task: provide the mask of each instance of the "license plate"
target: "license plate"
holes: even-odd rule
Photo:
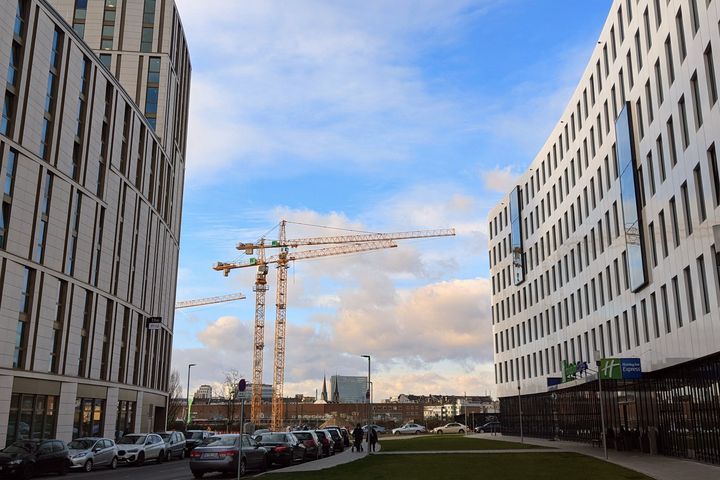
[[[207,453],[203,453],[201,458],[206,459],[214,459],[218,458],[218,454],[213,452],[205,452]]]

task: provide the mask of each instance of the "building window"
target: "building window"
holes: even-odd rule
[[[686,57],[687,53],[684,25],[682,12],[682,8],[680,8],[676,16],[676,27],[678,39],[678,45],[681,63],[683,62]]]
[[[160,76],[161,60],[159,57],[151,57],[149,60],[149,67],[147,77],[146,102],[145,109],[145,115],[152,129],[155,130],[156,126],[158,105],[158,97]]]
[[[665,48],[666,64],[668,80],[668,84],[671,85],[674,83],[675,76],[671,40],[669,34],[664,44]]]
[[[156,0],[145,0],[144,2],[143,21],[141,35],[141,41],[140,52],[151,52],[152,48],[154,24],[155,16]]]
[[[121,437],[125,434],[132,433],[134,432],[136,402],[132,401],[119,400],[118,406],[115,437],[117,438]]]
[[[690,268],[689,266],[684,269],[684,276],[686,295],[686,299],[688,306],[688,312],[690,321],[696,321],[696,311],[694,303],[694,295]]]
[[[683,182],[681,186],[681,194],[682,198],[684,215],[685,216],[686,236],[692,235],[693,231],[692,218],[688,191],[687,182]]]
[[[20,291],[19,308],[19,315],[16,327],[15,344],[13,359],[13,368],[17,368],[21,369],[25,367],[25,360],[28,336],[28,326],[30,322],[31,316],[35,278],[35,270],[24,267],[23,278]]]
[[[76,401],[73,430],[73,438],[84,437],[99,437],[104,436],[104,421],[105,399],[87,398],[78,398]]]
[[[17,156],[17,152],[10,148],[5,164],[5,176],[3,198],[2,203],[2,207],[0,211],[0,248],[5,249],[7,241],[7,236],[10,218],[14,184],[15,170]],[[0,150],[0,156],[2,153]]]
[[[9,444],[20,439],[51,439],[56,437],[57,413],[56,409],[60,397],[52,396],[12,393],[10,399],[10,406],[6,442]]]
[[[701,167],[699,162],[693,170],[694,181],[695,183],[696,199],[698,207],[698,215],[700,223],[704,222],[707,217],[702,175],[701,172]]]
[[[698,273],[698,280],[700,287],[702,298],[703,313],[707,315],[710,311],[709,293],[708,289],[706,272],[704,260],[704,256],[700,255],[696,260]]]
[[[33,258],[36,262],[41,263],[43,259],[45,243],[47,236],[47,231],[49,220],[49,210],[51,201],[53,184],[53,174],[48,171],[45,175],[45,182],[40,206],[38,230],[36,236],[36,245]]]
[[[717,102],[718,96],[717,82],[716,77],[713,56],[712,48],[709,42],[704,53],[704,60],[706,72],[706,80],[708,87],[709,97],[711,106]]]
[[[117,0],[106,0],[103,15],[103,24],[101,32],[101,50],[113,50],[114,32],[116,13]],[[105,54],[100,55],[102,61],[103,55],[110,56]],[[109,63],[105,65],[109,68]]]
[[[686,106],[684,95],[679,98],[680,99],[678,103],[678,112],[680,119],[681,133],[681,137],[683,149],[686,149],[689,145],[690,141],[689,134]]]
[[[60,366],[60,354],[62,347],[62,342],[63,326],[65,323],[65,307],[67,303],[67,291],[68,283],[64,280],[60,280],[58,287],[58,291],[57,302],[55,302],[55,321],[53,324],[52,338],[50,343],[52,347],[48,369],[52,373],[58,373]]]
[[[78,376],[82,377],[89,376],[88,368],[89,361],[88,354],[91,331],[93,323],[93,294],[90,290],[85,290],[85,298],[83,314],[83,321],[81,333],[81,343],[78,367]]]
[[[76,190],[75,199],[75,205],[71,215],[69,226],[68,244],[65,270],[65,274],[69,275],[73,275],[74,271],[74,265],[76,254],[81,212],[82,200],[82,193],[78,190]]]
[[[693,110],[696,130],[700,128],[703,123],[703,119],[702,106],[699,87],[697,75],[697,72],[694,72],[691,78],[692,101],[693,105]]]
[[[100,61],[107,69],[111,69],[112,63],[112,55],[110,54],[101,54],[99,55]]]
[[[87,12],[87,6],[88,0],[76,0],[75,3],[73,22],[72,26],[76,33],[82,38],[84,37],[85,25],[86,18]]]
[[[679,246],[680,240],[678,220],[677,214],[676,201],[674,195],[670,200],[669,204],[670,214],[670,220],[673,231],[673,243],[676,248]]]

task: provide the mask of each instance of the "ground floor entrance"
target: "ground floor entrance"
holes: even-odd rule
[[[603,403],[605,414],[605,431],[609,448],[667,455],[720,464],[720,353],[653,372],[643,373],[643,380],[603,380]],[[598,443],[601,439],[600,397],[597,380],[580,385],[532,395],[505,397],[500,399],[502,433],[520,435],[521,405],[523,434],[529,436]]]

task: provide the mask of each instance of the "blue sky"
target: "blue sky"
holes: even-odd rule
[[[402,242],[395,250],[299,262],[289,270],[286,395],[314,394],[324,374],[363,375],[367,366],[359,354],[372,354],[376,400],[401,393],[493,394],[492,353],[486,231],[486,212],[512,187],[515,176],[528,166],[554,126],[586,65],[612,2],[608,0],[477,0],[293,1],[177,0],[193,61],[190,123],[177,300],[242,291],[249,297],[244,301],[180,311],[176,315],[173,363],[184,378],[187,363],[194,362],[191,391],[202,383],[218,384],[231,367],[250,379],[252,322],[254,317],[253,271],[236,270],[227,278],[209,268],[214,262],[245,258],[233,246],[239,241],[255,241],[282,220],[366,231],[396,231],[456,227],[457,237]],[[266,322],[265,381],[270,383],[274,310],[274,279],[272,275]],[[291,223],[288,237],[339,234],[340,230],[317,229]]]

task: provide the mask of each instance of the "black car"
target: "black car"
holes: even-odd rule
[[[55,473],[63,475],[69,471],[69,452],[65,443],[59,440],[17,440],[0,452],[0,478],[10,478],[15,477],[28,479],[38,474]]]
[[[259,445],[247,434],[242,435],[242,458],[238,469],[238,460],[240,443],[238,434],[225,434],[210,437],[202,444],[194,448],[190,455],[190,469],[195,478],[202,478],[205,473],[218,472],[235,475],[239,469],[241,477],[249,470],[266,470],[269,463],[267,450]]]
[[[334,427],[327,427],[326,429],[330,434],[334,443],[334,452],[343,452],[345,447],[345,442],[339,429]]]
[[[479,426],[475,427],[474,431],[477,433],[492,432],[500,432],[501,428],[501,425],[499,421],[491,421]]]
[[[323,451],[322,445],[315,431],[293,431],[292,433],[304,444],[306,448],[305,452],[307,460],[321,459]]]
[[[188,454],[196,447],[201,445],[204,440],[214,435],[214,433],[212,432],[201,430],[188,430],[185,434],[185,438],[186,442],[185,446],[186,450],[186,454]]]
[[[304,461],[306,454],[306,448],[303,442],[298,439],[294,434],[285,432],[272,432],[256,436],[256,441],[268,451],[268,458],[271,463],[276,463],[287,467],[296,461]]]

